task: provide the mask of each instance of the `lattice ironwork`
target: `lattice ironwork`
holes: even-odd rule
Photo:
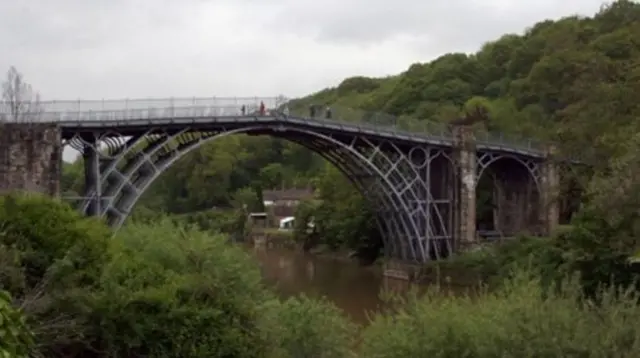
[[[452,166],[447,154],[450,149],[430,147],[419,144],[401,144],[372,136],[347,136],[329,131],[324,132],[285,122],[277,123],[266,122],[232,127],[220,126],[216,129],[204,130],[197,126],[180,126],[179,130],[168,127],[151,127],[132,136],[96,129],[78,131],[72,135],[67,132],[67,144],[82,152],[84,157],[87,188],[84,199],[78,206],[83,213],[103,217],[116,229],[122,225],[137,201],[152,182],[182,156],[206,143],[225,136],[241,133],[265,134],[290,140],[317,152],[343,172],[365,196],[378,213],[377,219],[388,255],[401,259],[421,262],[446,256],[452,251],[453,209]]]

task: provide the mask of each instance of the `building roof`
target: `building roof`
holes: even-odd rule
[[[285,189],[283,190],[263,190],[263,200],[266,201],[292,200],[300,200],[309,199],[313,197],[313,189]]]

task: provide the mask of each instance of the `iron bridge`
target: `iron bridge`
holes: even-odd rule
[[[308,108],[290,108],[282,98],[192,98],[188,99],[96,101],[54,101],[41,103],[41,111],[28,120],[57,124],[61,128],[63,144],[78,150],[84,156],[86,188],[79,201],[79,208],[83,213],[104,218],[114,229],[120,228],[145,190],[164,172],[184,155],[209,142],[233,134],[267,135],[288,140],[316,152],[339,169],[375,208],[387,255],[405,260],[422,262],[448,256],[454,249],[459,218],[460,174],[459,156],[454,129],[424,121],[409,121],[387,115],[351,110],[333,110],[331,114],[319,113],[311,118]],[[500,135],[476,134],[475,141],[478,177],[496,161],[506,158],[521,164],[535,182],[539,181],[539,168],[546,152],[529,141],[511,141]],[[258,107],[261,102],[265,104],[264,112]]]

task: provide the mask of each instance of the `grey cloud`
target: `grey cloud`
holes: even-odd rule
[[[373,44],[391,40],[399,36],[410,36],[422,39],[426,45],[436,49],[477,46],[482,42],[498,36],[507,31],[511,32],[520,31],[536,22],[548,17],[555,18],[575,13],[591,14],[600,7],[602,0],[538,0],[498,0],[494,1],[456,0],[326,0],[321,2],[306,0],[292,0],[287,2],[273,19],[272,25],[286,31],[311,34],[321,41],[332,42],[336,41],[355,44]]]
[[[256,94],[270,92],[303,94],[331,84],[353,73],[374,76],[399,72],[414,61],[423,61],[448,51],[470,51],[506,32],[519,31],[539,20],[576,13],[591,14],[600,6],[601,0],[324,0],[0,0],[0,76],[9,65],[16,65],[46,97],[108,97],[160,95],[207,95],[213,92]]]
[[[153,5],[137,0],[22,0],[20,1],[0,1],[0,43],[3,47],[14,50],[27,47],[42,50],[54,49],[58,50],[72,50],[85,49],[126,40],[127,34],[135,33],[137,27],[143,22],[151,25],[158,24],[178,26],[184,19],[176,14],[180,9],[177,1],[161,0],[154,0]]]

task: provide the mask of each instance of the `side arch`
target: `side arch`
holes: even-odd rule
[[[189,138],[173,148],[166,149],[164,145],[181,138],[177,135],[169,136],[160,144],[152,148],[148,146],[131,161],[122,174],[118,169],[104,175],[108,176],[115,175],[121,178],[107,189],[107,197],[102,214],[103,218],[109,212],[116,212],[115,219],[110,223],[116,230],[123,224],[135,204],[148,186],[167,169],[184,155],[210,141],[232,134],[258,132],[273,136],[291,140],[284,132],[294,132],[307,138],[339,148],[342,152],[341,158],[349,158],[353,169],[354,162],[369,175],[373,176],[382,183],[378,186],[382,189],[385,203],[392,206],[399,212],[393,224],[386,225],[387,241],[402,240],[405,233],[417,236],[416,227],[407,214],[409,210],[403,197],[391,190],[393,184],[389,180],[365,155],[352,146],[330,136],[310,130],[293,126],[284,126],[280,124],[269,126],[262,125],[229,130],[212,132],[184,133]],[[306,140],[301,143],[316,152],[324,152],[319,148],[309,147]],[[329,162],[340,168],[345,165],[337,165],[335,158]],[[408,255],[418,259],[417,253],[413,252]],[[390,226],[401,226],[391,230]],[[155,159],[151,158],[155,155],[159,156]],[[395,235],[395,240],[390,239]]]
[[[510,161],[517,162],[529,174],[529,178],[534,182],[537,191],[540,192],[541,188],[539,168],[539,165],[536,161],[524,159],[516,155],[503,153],[494,153],[488,152],[478,156],[477,163],[477,178],[475,182],[476,186],[487,169],[491,167],[492,165],[501,161]]]
[[[506,153],[487,153],[478,153],[477,177],[475,182],[477,203],[476,222],[478,229],[508,237],[525,232],[532,233],[538,232],[541,226],[540,215],[542,190],[540,161]]]

